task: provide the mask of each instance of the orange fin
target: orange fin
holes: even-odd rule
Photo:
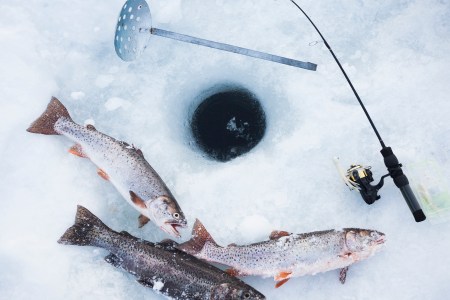
[[[109,180],[109,176],[106,172],[99,168],[97,171],[97,174],[104,179],[108,181]]]
[[[225,272],[231,276],[235,277],[239,277],[246,276],[246,274],[239,271],[239,270],[232,268],[228,268],[230,269],[226,269]]]
[[[287,282],[290,278],[285,278],[287,279],[284,279],[280,281],[277,282],[275,286],[275,288],[279,288],[280,287]]]
[[[74,155],[84,158],[88,158],[88,156],[84,153],[81,145],[79,144],[75,144],[70,148],[68,152]]]
[[[129,191],[131,198],[132,202],[141,208],[146,209],[144,208],[148,208],[147,207],[144,201],[137,195],[132,191]]]
[[[350,267],[346,266],[348,267],[343,268],[340,270],[339,279],[342,284],[344,284],[346,280],[348,268]]]
[[[285,279],[289,279],[291,274],[293,273],[289,271],[287,272],[280,272],[276,275],[274,276],[274,280],[276,281],[280,281]]]
[[[139,223],[139,228],[143,227],[146,224],[151,220],[147,217],[141,214],[138,219]]]
[[[290,234],[289,232],[285,231],[280,231],[274,230],[270,235],[270,237],[269,235],[270,240],[275,240],[285,236],[289,236]]]

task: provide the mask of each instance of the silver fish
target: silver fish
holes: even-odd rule
[[[156,244],[139,239],[126,232],[119,233],[109,228],[86,208],[78,206],[75,222],[58,241],[59,244],[101,247],[111,252],[105,257],[106,261],[116,267],[121,268],[136,276],[138,282],[171,299],[215,300],[252,299],[257,300],[266,298],[262,294],[242,281],[186,253],[174,248],[175,241],[169,241]]]
[[[99,168],[97,172],[102,178],[110,181],[130,204],[141,213],[139,223],[141,227],[151,220],[164,231],[173,236],[180,237],[177,227],[186,227],[187,222],[182,211],[174,197],[160,177],[145,159],[141,150],[124,142],[115,139],[98,131],[92,125],[82,126],[77,124],[73,121],[64,105],[53,96],[44,113],[26,130],[29,132],[50,135],[64,135],[76,143],[68,152],[81,157],[87,157]]]
[[[385,241],[385,235],[379,231],[353,228],[346,228],[342,230],[330,230],[299,234],[293,234],[283,231],[274,231],[270,236],[270,240],[243,246],[232,244],[226,247],[222,247],[217,244],[200,221],[196,220],[192,233],[192,238],[188,241],[177,246],[177,248],[204,260],[230,266],[228,273],[236,276],[255,275],[274,277],[277,282],[276,287],[279,287],[293,277],[319,273],[335,269],[341,269],[340,276],[340,282],[345,283],[348,266],[358,261],[368,258],[381,249]]]

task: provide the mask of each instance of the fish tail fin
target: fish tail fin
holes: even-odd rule
[[[195,255],[201,251],[206,243],[209,242],[218,247],[219,247],[212,237],[201,222],[197,218],[192,229],[192,236],[190,240],[175,247],[191,255]]]
[[[82,206],[78,204],[75,220],[75,224],[69,228],[65,232],[58,241],[58,243],[68,245],[76,245],[83,246],[90,245],[95,246],[97,241],[100,236],[102,232],[110,230],[104,223],[88,210]]]
[[[27,130],[28,132],[49,135],[59,135],[54,128],[55,123],[62,117],[72,120],[65,106],[56,98],[52,96],[52,98],[43,114],[36,120],[31,124]]]

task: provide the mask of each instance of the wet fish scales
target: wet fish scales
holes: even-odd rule
[[[58,242],[62,244],[100,247],[109,250],[110,254],[104,259],[116,267],[121,268],[136,276],[138,282],[172,299],[215,299],[219,300],[232,299],[266,299],[263,295],[243,282],[206,263],[201,261],[194,257],[175,248],[173,242],[167,242],[156,244],[136,238],[125,232],[119,233],[110,229],[84,207],[78,206],[75,224],[67,230]]]
[[[115,139],[98,131],[91,124],[85,127],[78,124],[73,121],[64,105],[57,99],[53,97],[42,115],[30,125],[27,131],[34,133],[50,135],[63,135],[77,143],[68,151],[78,156],[89,158],[99,169],[97,173],[103,178],[110,181],[127,201],[146,218],[139,218],[140,227],[150,220],[166,232],[174,236],[179,237],[178,227],[186,227],[186,219],[180,207],[172,194],[159,175],[146,160],[140,150],[124,142]]]

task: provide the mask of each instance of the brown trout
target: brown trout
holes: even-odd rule
[[[200,300],[265,299],[263,295],[242,281],[192,256],[173,247],[175,243],[171,241],[156,244],[139,239],[126,232],[116,232],[109,228],[100,220],[84,207],[78,206],[74,225],[68,229],[57,243],[69,245],[92,246],[103,248],[111,253],[104,258],[107,262],[132,274],[136,277],[138,282],[171,299],[188,300]]]
[[[258,275],[267,277],[272,275],[277,283],[275,287],[279,287],[293,277],[306,275],[310,275],[335,269],[341,269],[340,276],[340,282],[345,283],[348,266],[358,261],[368,258],[381,249],[385,241],[385,235],[375,230],[348,228],[341,230],[330,230],[299,234],[293,234],[282,231],[274,231],[270,236],[270,240],[252,244],[239,246],[234,244],[224,247],[219,246],[207,231],[200,221],[196,220],[192,233],[192,239],[175,247],[204,260],[230,266],[228,273],[235,276]]]
[[[177,227],[186,227],[186,219],[177,202],[161,178],[145,159],[141,150],[124,142],[115,139],[96,130],[93,125],[82,126],[77,124],[73,121],[64,105],[57,99],[53,97],[48,105],[46,111],[26,130],[29,132],[50,135],[64,135],[76,143],[68,152],[75,155],[88,158],[99,168],[97,172],[101,177],[111,182],[125,199],[136,209],[140,212],[139,223],[141,227],[151,220],[164,231],[176,237],[180,237]]]

